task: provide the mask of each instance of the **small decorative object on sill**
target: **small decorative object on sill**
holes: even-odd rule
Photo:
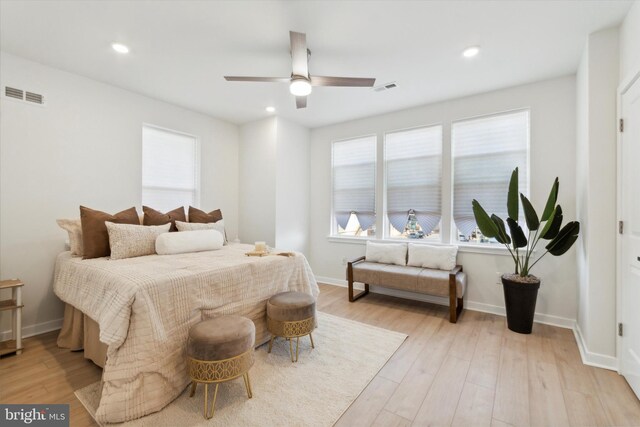
[[[476,223],[482,234],[488,238],[494,238],[508,249],[515,266],[514,274],[504,274],[502,277],[508,328],[516,333],[531,334],[540,279],[530,273],[530,269],[548,253],[554,256],[561,256],[573,246],[579,235],[580,225],[578,221],[570,221],[562,228],[563,214],[561,206],[556,204],[558,195],[559,181],[555,179],[542,214],[539,218],[528,198],[521,193],[518,198],[518,167],[511,174],[507,198],[507,210],[508,216],[506,222],[495,214],[489,215],[475,199],[471,202]],[[540,239],[547,240],[546,251],[534,261],[533,254]],[[520,201],[522,204],[528,237],[519,223],[522,218],[519,213]]]
[[[414,239],[419,239],[424,238],[424,232],[420,228],[414,210],[410,209],[408,213],[408,221],[405,230],[409,238]]]

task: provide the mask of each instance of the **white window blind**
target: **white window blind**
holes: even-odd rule
[[[334,217],[341,228],[346,229],[351,213],[355,214],[362,230],[367,230],[375,224],[375,187],[376,165],[376,136],[369,136],[345,141],[333,142],[332,149],[333,195],[333,203]]]
[[[143,126],[142,169],[142,203],[159,211],[166,212],[180,206],[192,205],[197,206],[198,202],[197,188],[198,184],[197,145],[196,138],[183,134],[149,126]]]
[[[529,111],[521,111],[455,122],[452,126],[452,136],[454,168],[454,198],[453,215],[456,226],[464,236],[469,236],[476,227],[471,201],[476,198],[489,214],[493,213],[505,219],[507,215],[506,201],[509,181],[513,169],[519,167],[519,191],[527,195],[528,189]]]
[[[441,215],[442,126],[433,126],[390,133],[386,133],[385,140],[386,190],[387,194],[387,216],[390,223],[397,231],[402,232],[407,224],[409,211],[414,209],[417,221],[424,233],[428,234],[440,223]]]

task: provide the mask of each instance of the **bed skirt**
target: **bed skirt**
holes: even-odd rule
[[[101,368],[104,368],[106,362],[108,345],[99,340],[100,331],[98,323],[85,314],[80,310],[74,307],[70,304],[66,304],[65,309],[62,327],[57,340],[58,347],[76,351],[84,350],[84,357],[88,359]],[[255,348],[269,341],[270,335],[266,328],[266,321],[262,314],[257,318],[252,318],[256,327],[256,339]]]
[[[78,309],[66,303],[62,327],[57,340],[58,347],[70,349],[72,351],[84,350],[84,357],[90,360],[103,369],[106,361],[108,346],[99,340],[99,324]]]

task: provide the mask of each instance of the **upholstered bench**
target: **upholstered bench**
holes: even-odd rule
[[[316,302],[313,296],[309,294],[301,292],[284,292],[275,295],[268,300],[267,305],[267,327],[272,336],[269,345],[268,353],[271,353],[273,343],[276,337],[285,337],[289,342],[290,354],[292,362],[297,362],[298,358],[299,340],[301,336],[309,335],[312,348],[315,348],[312,335],[312,332],[316,324]],[[296,337],[296,345],[295,360],[293,354],[292,341]]]
[[[371,285],[423,294],[449,298],[449,320],[454,324],[463,308],[463,300],[467,285],[467,278],[461,265],[456,265],[455,260],[457,249],[452,254],[445,254],[449,259],[444,263],[438,263],[434,265],[445,265],[452,268],[446,270],[421,266],[429,263],[420,258],[428,257],[434,251],[443,250],[437,247],[417,244],[409,244],[408,261],[407,260],[407,250],[402,251],[400,245],[406,244],[384,244],[367,242],[367,249],[371,256],[363,256],[349,262],[347,266],[348,295],[349,301],[353,302],[369,293],[369,286]],[[396,252],[381,257],[370,248],[375,247],[389,246],[381,250]],[[364,290],[355,296],[353,286],[355,282],[364,283]]]
[[[252,390],[248,372],[254,362],[255,326],[253,322],[247,318],[236,315],[224,315],[197,323],[189,331],[187,351],[189,372],[192,382],[190,397],[194,396],[198,382],[205,385],[204,402],[204,417],[208,419],[213,418],[219,383],[231,380],[243,376],[248,397],[252,399]],[[208,410],[208,388],[211,383],[216,383],[210,414]]]

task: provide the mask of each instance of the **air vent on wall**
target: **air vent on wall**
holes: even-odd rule
[[[5,86],[4,97],[39,105],[44,105],[44,95],[40,94],[15,88],[16,87]]]
[[[39,104],[43,104],[44,103],[44,99],[42,95],[30,92],[27,91],[26,94],[25,99],[27,102],[31,102]]]
[[[6,86],[5,89],[5,96],[12,98],[18,99],[22,100],[23,98],[24,93],[22,90]]]
[[[379,92],[395,88],[397,87],[397,84],[394,82],[390,82],[373,88],[374,91]]]

